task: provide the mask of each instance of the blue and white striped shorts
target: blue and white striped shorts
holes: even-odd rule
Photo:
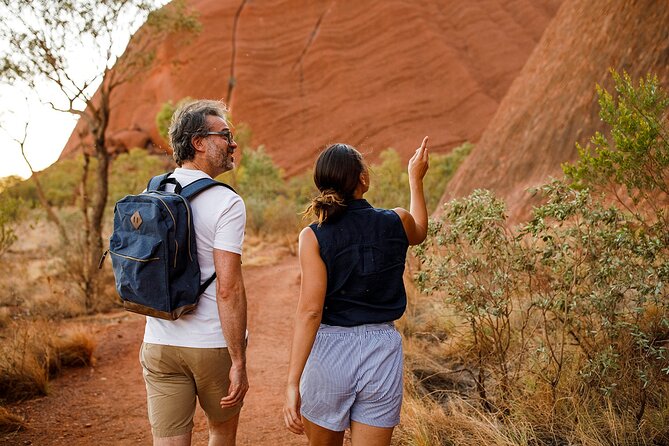
[[[319,426],[335,431],[342,431],[349,427],[351,420],[374,427],[390,428],[399,424],[403,390],[402,376],[403,356],[401,336],[392,323],[346,327],[330,326],[321,324],[301,378],[300,389],[302,416]]]

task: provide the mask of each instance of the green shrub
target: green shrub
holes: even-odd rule
[[[129,152],[121,154],[112,161],[109,178],[109,202],[111,206],[121,198],[129,194],[137,194],[146,188],[149,179],[154,176],[174,168],[174,163],[171,157],[165,156],[153,155],[141,148],[133,148]]]
[[[183,104],[194,100],[190,97],[184,97],[178,101],[175,105],[171,100],[164,103],[163,104],[157,113],[155,120],[156,126],[161,137],[168,141],[169,137],[168,132],[172,117],[177,108]]]
[[[476,388],[481,406],[502,416],[506,422],[529,424],[532,442],[542,442],[541,432],[550,432],[563,442],[579,444],[585,420],[600,412],[603,419],[588,423],[589,434],[601,438],[616,438],[616,444],[639,444],[667,433],[669,397],[669,236],[665,208],[660,201],[667,190],[666,177],[669,155],[665,117],[669,103],[655,78],[648,77],[635,86],[627,75],[615,75],[616,96],[598,87],[602,119],[611,126],[611,140],[597,133],[576,163],[564,165],[567,178],[550,182],[537,190],[545,201],[534,209],[531,221],[512,228],[507,221],[504,202],[485,191],[476,191],[469,196],[446,203],[442,214],[430,224],[430,238],[416,250],[423,264],[416,280],[425,291],[437,291],[467,321],[468,341],[476,371]]]
[[[80,195],[81,179],[81,175],[83,171],[83,156],[79,155],[74,158],[61,160],[42,171],[36,173],[39,177],[44,192],[48,201],[52,206],[59,207],[74,205]],[[7,192],[12,196],[23,199],[25,203],[33,207],[39,206],[39,202],[36,187],[33,181],[28,179],[7,189]],[[91,169],[95,169],[96,159],[91,159]],[[89,187],[87,192],[91,193],[92,189]]]
[[[253,233],[260,234],[297,232],[300,220],[298,204],[291,199],[287,182],[283,178],[283,172],[273,162],[270,156],[265,153],[264,149],[261,145],[256,150],[246,149],[243,153],[242,161],[236,173],[236,185],[238,191],[245,201],[247,212],[247,228]]]
[[[371,175],[370,188],[366,196],[367,200],[376,207],[385,208],[393,208],[398,207],[409,208],[410,194],[408,178],[407,165],[403,163],[399,154],[393,149],[387,149],[380,154],[380,162],[370,165],[370,171]],[[424,181],[424,190],[428,211],[433,211],[439,203],[448,183],[461,163],[471,151],[473,144],[465,143],[446,154],[430,154],[430,167]]]

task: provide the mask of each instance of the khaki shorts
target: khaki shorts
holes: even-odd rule
[[[143,343],[140,350],[140,360],[146,385],[148,414],[154,437],[168,437],[185,434],[192,431],[197,397],[202,408],[210,421],[217,423],[226,421],[241,412],[242,403],[234,407],[222,409],[220,405],[220,399],[228,393],[231,361],[227,348],[192,348]]]

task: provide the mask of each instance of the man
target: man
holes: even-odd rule
[[[204,191],[191,201],[201,278],[208,278],[216,271],[216,279],[202,294],[194,311],[174,321],[147,317],[144,339],[140,353],[140,360],[146,385],[148,410],[155,446],[190,445],[196,397],[207,416],[210,446],[235,445],[239,414],[248,385],[245,356],[247,311],[245,291],[241,269],[241,252],[246,218],[245,207],[241,198],[226,187],[215,186]],[[225,105],[216,101],[200,100],[183,105],[174,114],[169,133],[174,158],[178,166],[173,175],[182,186],[204,177],[214,177],[233,168],[236,145],[227,122]]]

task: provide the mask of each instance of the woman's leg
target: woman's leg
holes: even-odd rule
[[[309,446],[341,446],[343,443],[344,435],[344,431],[339,432],[330,430],[315,424],[303,417],[302,416],[303,425],[304,423],[305,432],[309,440]]]
[[[394,428],[384,428],[376,427],[353,421],[351,421],[351,438],[352,446],[389,446],[390,444]]]

